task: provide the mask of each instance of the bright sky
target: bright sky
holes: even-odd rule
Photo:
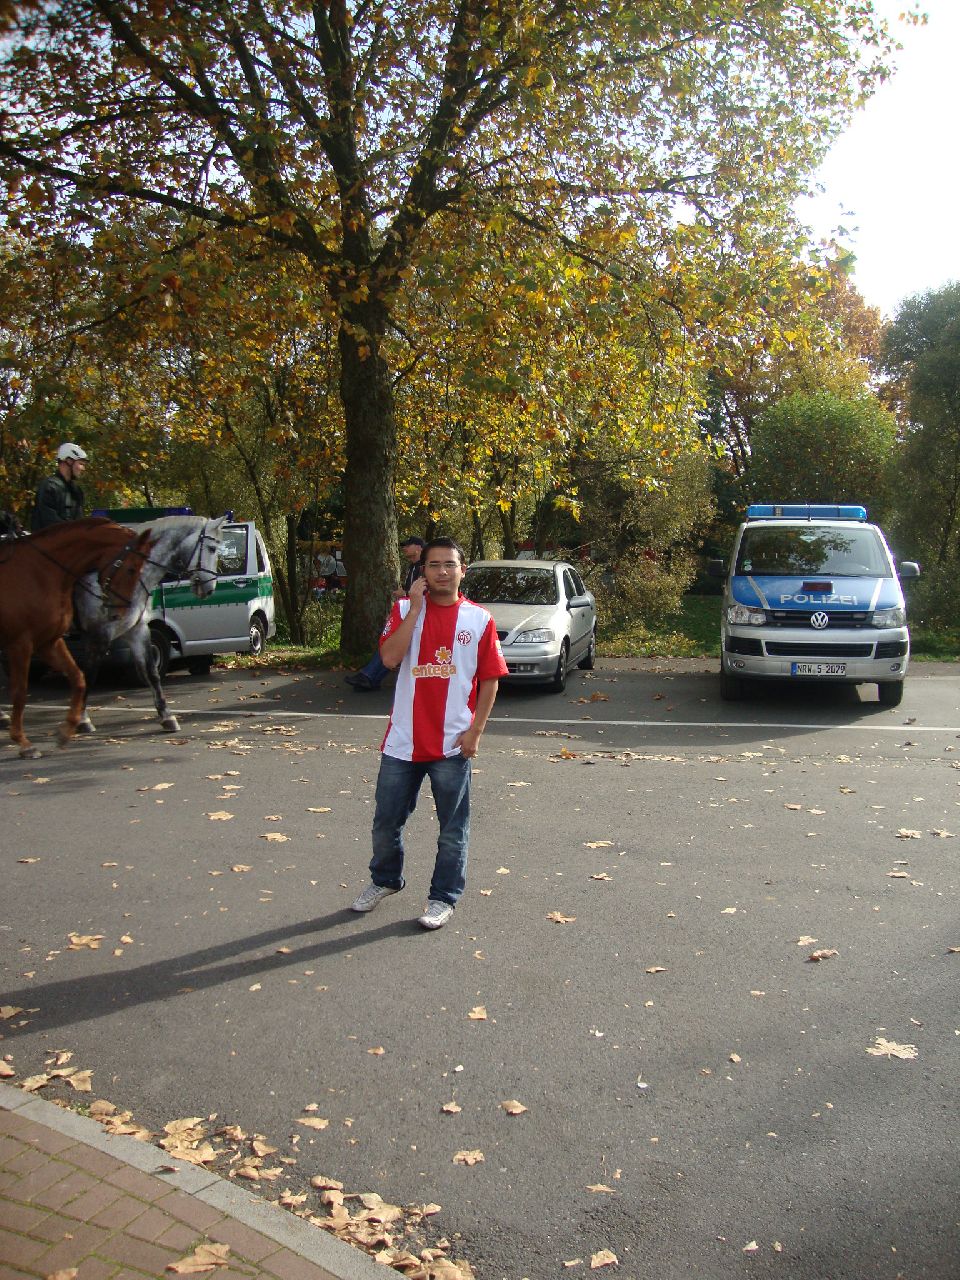
[[[847,232],[840,242],[856,254],[854,284],[867,302],[891,318],[904,298],[960,279],[960,174],[956,142],[960,41],[960,0],[920,0],[929,20],[925,26],[912,27],[898,21],[898,15],[911,6],[910,0],[874,0],[875,7],[895,32],[904,49],[896,55],[897,71],[878,91],[834,145],[818,176],[826,192],[815,201],[800,206],[801,217],[822,237],[841,225]]]

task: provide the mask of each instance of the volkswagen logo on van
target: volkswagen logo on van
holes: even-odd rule
[[[815,629],[821,630],[826,628],[829,623],[829,618],[827,613],[822,611],[818,611],[813,613],[810,619],[811,626]]]

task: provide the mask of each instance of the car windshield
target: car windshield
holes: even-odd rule
[[[558,588],[555,574],[552,569],[497,566],[479,566],[467,569],[463,586],[463,593],[476,603],[487,604],[502,603],[506,604],[549,605],[558,603]]]
[[[736,570],[738,574],[791,576],[796,575],[863,576],[890,577],[890,569],[879,538],[873,529],[865,527],[845,529],[786,525],[781,527],[760,526],[746,529],[742,537]]]

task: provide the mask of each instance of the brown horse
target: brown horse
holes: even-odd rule
[[[33,535],[0,541],[0,647],[6,655],[12,711],[9,720],[11,740],[19,746],[21,758],[38,758],[40,753],[24,735],[23,724],[30,661],[34,654],[69,679],[71,694],[67,718],[57,731],[61,747],[73,737],[82,713],[85,689],[85,679],[63,640],[73,614],[72,591],[83,574],[96,572],[105,598],[122,607],[140,608],[138,581],[151,545],[149,529],[138,535],[100,516],[52,525]],[[8,723],[8,717],[0,711],[0,726]]]

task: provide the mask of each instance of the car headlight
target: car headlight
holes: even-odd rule
[[[734,625],[748,625],[757,626],[764,625],[767,620],[765,610],[738,604],[728,606],[726,613],[728,623]]]
[[[887,628],[902,627],[906,625],[906,610],[902,607],[894,607],[896,608],[877,610],[873,612],[872,625],[878,628]]]
[[[527,630],[519,633],[514,639],[513,643],[552,643],[555,639],[555,634],[553,630],[544,628]]]

